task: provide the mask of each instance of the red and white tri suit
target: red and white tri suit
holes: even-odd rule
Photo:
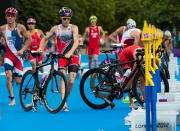
[[[66,55],[65,54],[69,51],[70,51],[72,47],[74,42],[73,39],[72,24],[69,24],[67,28],[65,29],[66,30],[62,29],[62,25],[60,24],[57,29],[55,33],[56,35],[57,43],[57,47],[58,53]],[[77,50],[75,50],[73,54],[70,62],[68,66],[68,72],[77,72],[78,70],[79,63],[79,59]],[[64,68],[65,70],[65,66],[68,64],[68,60],[62,59],[64,58],[59,58],[58,61],[58,68]]]
[[[17,23],[15,27],[12,31],[8,29],[8,25],[6,25],[5,39],[6,45],[6,49],[5,47],[6,51],[4,61],[4,65],[5,71],[12,70],[10,71],[14,71],[16,78],[17,77],[22,76],[23,70],[23,62],[21,56],[17,56],[17,52],[22,49],[23,40],[19,35],[17,30],[18,25]]]
[[[136,28],[131,28],[133,29],[129,29],[125,32],[124,33],[121,40],[121,43],[125,44],[127,44],[123,47],[126,48],[133,45],[134,43],[134,37],[130,35],[132,31],[136,31],[141,32],[141,30]]]

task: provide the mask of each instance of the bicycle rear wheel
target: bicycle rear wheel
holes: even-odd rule
[[[56,71],[51,74],[53,75],[49,75],[46,82],[45,83],[44,98],[45,106],[50,113],[56,113],[60,111],[63,107],[66,101],[67,96],[68,92],[67,82],[66,79],[65,75],[61,72],[60,71]],[[60,89],[64,89],[64,91],[62,90]]]
[[[21,84],[20,85],[19,98],[20,96],[20,103],[22,107],[25,111],[30,111],[32,108],[32,96],[34,91],[35,85],[35,80],[33,76],[33,71],[31,70],[29,70],[23,75]]]
[[[107,75],[106,75],[102,69],[96,68],[95,69],[91,69],[84,74],[80,82],[80,93],[83,100],[87,105],[95,109],[103,109],[110,105],[105,101],[105,99],[112,102],[114,98],[112,95],[112,90],[111,82]]]
[[[133,95],[139,104],[142,106],[144,105],[144,97],[143,93],[144,89],[144,83],[145,81],[144,74],[140,71],[136,73],[134,77],[132,87]]]

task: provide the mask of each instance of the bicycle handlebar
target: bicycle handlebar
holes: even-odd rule
[[[41,53],[37,51],[25,50],[32,55],[32,56],[36,58],[37,56],[39,58],[41,54]]]
[[[70,63],[72,56],[68,58],[67,58],[62,54],[54,53],[50,53],[46,55],[47,57],[47,59],[42,63],[47,63],[48,60],[51,59],[61,58],[67,60],[68,60],[68,62],[66,66],[64,67],[67,67]]]
[[[109,50],[102,50],[99,52],[104,53],[106,54],[107,53],[112,53],[112,52],[117,50],[115,49],[111,49]]]
[[[70,58],[65,57],[63,54],[52,53],[50,53],[46,55],[49,59],[50,57],[55,58],[61,58],[65,59],[69,61],[71,60],[71,56]]]

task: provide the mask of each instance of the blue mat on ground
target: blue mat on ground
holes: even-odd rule
[[[121,100],[115,100],[115,107],[112,111],[109,107],[102,110],[95,110],[87,106],[83,101],[80,96],[79,88],[79,84],[81,76],[78,77],[75,83],[74,87],[70,96],[68,99],[68,104],[71,112],[64,112],[60,111],[59,113],[55,114],[51,114],[46,110],[44,106],[40,107],[36,112],[31,112],[33,111],[26,112],[21,108],[19,100],[19,86],[14,84],[14,90],[16,101],[16,106],[10,108],[7,104],[9,103],[8,92],[6,86],[6,82],[5,75],[0,75],[1,82],[0,83],[0,131],[40,131],[38,130],[47,131],[103,131],[129,131],[130,126],[124,126],[124,117],[132,110],[129,108],[129,104],[123,104]],[[87,55],[82,55],[82,62],[87,63]],[[100,56],[98,61],[101,61],[106,57]],[[27,62],[24,67],[28,67],[31,65]],[[2,73],[4,69],[0,68],[0,73]],[[180,130],[178,127],[177,131]]]

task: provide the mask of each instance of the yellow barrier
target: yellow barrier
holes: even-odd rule
[[[154,74],[158,67],[161,63],[161,57],[158,55],[160,54],[155,52],[157,51],[158,49],[160,53],[161,49],[162,51],[161,46],[163,36],[163,32],[159,29],[158,29],[153,25],[149,24],[149,27],[146,20],[145,22],[144,20],[144,25],[142,33],[142,37],[141,40],[144,41],[145,55],[145,86],[154,86],[153,79],[152,81],[152,76],[150,72],[152,72]]]
[[[150,57],[149,60],[149,69],[154,75],[155,73],[155,71],[153,67],[152,66],[152,61],[151,61],[154,57],[152,53],[153,47],[152,49],[153,41],[153,37],[154,33],[153,35],[152,25],[150,23],[148,27],[149,28],[150,38],[150,40],[148,46],[148,52]]]
[[[150,38],[150,34],[149,30],[150,31],[148,26],[147,21],[144,21],[144,25],[142,33],[142,41],[144,41],[145,53],[145,86],[152,85],[150,86],[154,86],[154,84],[151,78],[152,78],[151,74],[149,72],[150,67],[149,63],[150,65],[149,61],[150,57],[149,56],[149,41],[151,40]]]
[[[158,68],[156,61],[156,57],[155,59],[156,53],[155,54],[156,51],[156,41],[158,40],[157,37],[156,30],[158,29],[154,28],[156,27],[152,25],[153,39],[153,57],[154,55],[153,62],[153,66],[154,70],[157,70]]]

